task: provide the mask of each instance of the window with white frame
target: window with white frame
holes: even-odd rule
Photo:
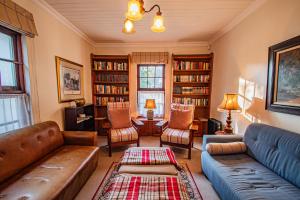
[[[154,109],[154,116],[157,117],[163,117],[164,115],[165,85],[165,65],[163,64],[155,64],[157,65],[149,64],[141,64],[139,65],[138,66],[138,79],[137,77],[138,85],[138,107],[139,115],[144,116],[146,116],[147,111],[148,110],[144,108],[146,100],[147,99],[155,99],[156,107],[156,109]]]
[[[28,97],[25,92],[24,78],[24,74],[22,58],[21,35],[18,33],[0,26],[0,134],[16,129],[21,128],[30,124],[30,112],[28,100]]]

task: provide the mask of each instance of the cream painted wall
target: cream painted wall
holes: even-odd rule
[[[216,41],[212,45],[215,59],[214,60],[213,86],[212,95],[212,103],[211,110],[212,116],[225,121],[225,115],[216,111],[216,107],[220,104],[224,93],[231,92],[238,92],[239,76],[252,81],[263,91],[258,94],[263,96],[265,102],[266,85],[267,81],[268,47],[296,36],[300,34],[300,0],[269,0],[257,10],[251,14],[232,30]],[[271,112],[264,109],[264,104],[257,108],[261,122],[300,133],[300,128],[299,124],[300,118],[299,116]],[[235,114],[234,121],[235,130],[239,133],[244,133],[245,128],[251,123],[239,114]]]
[[[84,65],[84,82],[85,98],[87,102],[91,102],[91,79],[90,54],[93,50],[93,46],[55,18],[54,16],[32,0],[13,0],[18,4],[33,13],[38,32],[38,36],[33,39],[27,39],[29,59],[29,63],[31,70],[31,87],[34,91],[35,95],[32,95],[35,108],[34,113],[35,122],[50,120],[56,121],[62,129],[63,127],[63,115],[64,107],[69,106],[69,103],[64,103],[62,104],[58,103],[57,83],[55,61],[55,56],[59,56]]]
[[[170,105],[171,101],[172,81],[172,67],[171,58],[172,54],[206,54],[211,52],[208,47],[207,43],[171,43],[173,44],[167,43],[143,43],[139,44],[104,44],[96,46],[95,54],[108,55],[123,55],[130,54],[133,52],[169,52],[169,62],[166,66],[165,71],[165,118],[169,118]],[[134,63],[130,67],[130,95],[131,111],[133,116],[137,116],[137,67]]]

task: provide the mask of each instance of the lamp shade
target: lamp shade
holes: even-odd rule
[[[238,103],[238,95],[236,94],[224,94],[224,97],[222,102],[218,107],[218,111],[230,110],[231,111],[240,111],[241,109]]]
[[[155,99],[147,99],[145,105],[144,109],[145,108],[150,109],[155,109],[156,107]]]
[[[164,32],[166,28],[165,28],[164,24],[164,20],[162,15],[160,14],[162,13],[158,13],[154,18],[153,20],[153,24],[151,28],[152,31],[155,32]]]
[[[142,19],[143,17],[143,5],[142,5],[140,0],[129,0],[128,5],[128,10],[126,14],[126,18],[131,20],[134,21],[138,21]]]
[[[126,19],[124,23],[124,26],[122,30],[123,33],[130,34],[135,33],[134,25],[132,21],[128,19]]]

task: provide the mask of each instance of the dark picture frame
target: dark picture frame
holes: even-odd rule
[[[266,109],[271,111],[290,114],[296,115],[300,115],[300,35],[275,45],[269,47],[268,74],[267,86],[266,103]]]

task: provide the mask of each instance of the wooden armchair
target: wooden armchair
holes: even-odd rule
[[[131,144],[137,143],[137,146],[139,146],[139,132],[140,128],[143,124],[144,123],[140,121],[135,119],[135,120],[131,119],[130,114],[130,109],[129,102],[111,102],[113,103],[108,103],[107,108],[107,110],[108,118],[111,124],[111,128],[109,129],[108,136],[109,155],[111,158],[112,152],[112,148],[117,146],[121,146]]]
[[[160,145],[162,148],[162,145],[167,145],[179,147],[188,149],[188,158],[191,159],[191,149],[193,146],[193,135],[192,126],[194,115],[194,105],[172,104],[171,107],[171,115],[169,121],[164,120],[157,123],[156,126],[160,127],[161,130]]]

